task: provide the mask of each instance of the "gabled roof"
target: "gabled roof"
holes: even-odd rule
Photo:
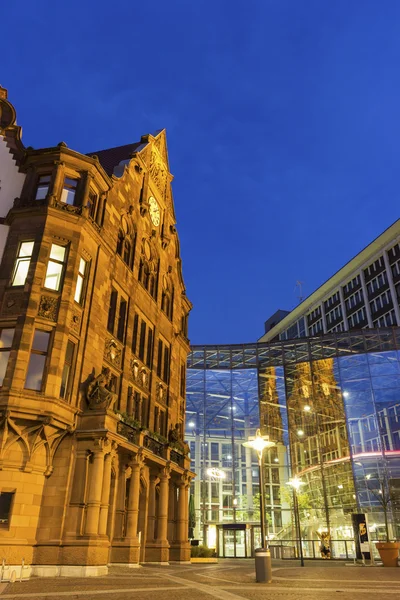
[[[87,155],[90,156],[96,155],[105,171],[110,177],[113,173],[115,167],[119,165],[123,161],[127,161],[134,152],[138,151],[139,147],[143,147],[142,141],[121,146],[88,153]]]
[[[139,142],[129,144],[108,149],[87,153],[88,156],[96,155],[105,171],[110,176],[114,173],[114,169],[123,162],[127,164],[133,153],[141,151],[148,143],[148,136],[144,135]],[[165,131],[163,128],[150,135],[155,138]],[[168,167],[168,158],[165,144],[165,154],[163,157]]]

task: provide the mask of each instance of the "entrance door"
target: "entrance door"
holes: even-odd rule
[[[246,530],[223,529],[225,530],[220,530],[220,534],[222,534],[222,544],[219,545],[220,551],[220,556],[224,558],[247,558],[246,537]]]

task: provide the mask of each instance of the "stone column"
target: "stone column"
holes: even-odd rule
[[[88,462],[89,454],[87,449],[76,451],[75,466],[68,517],[66,521],[66,531],[67,535],[78,536],[82,534],[82,529],[85,501],[85,490],[88,471]]]
[[[160,485],[159,483],[160,491],[159,498],[158,523],[157,540],[161,542],[167,542],[168,516],[168,511],[169,489],[170,470],[170,466],[166,465],[160,472],[159,476],[160,478]]]
[[[82,214],[87,216],[89,212],[88,202],[89,196],[90,186],[93,179],[93,175],[87,172],[85,177],[81,184],[82,186],[78,192],[81,196],[80,199],[80,204],[82,207]]]
[[[170,481],[169,490],[168,512],[169,516],[168,521],[168,538],[169,542],[173,541],[173,540],[177,539],[176,519],[177,517],[176,513],[177,503],[177,486]]]
[[[102,496],[103,483],[104,461],[104,455],[103,444],[100,439],[98,445],[97,443],[93,453],[93,460],[89,470],[89,491],[88,495],[87,508],[85,532],[86,535],[97,535],[99,530],[99,521]]]
[[[150,478],[149,492],[148,509],[148,517],[147,538],[149,541],[153,541],[155,536],[155,521],[156,517],[155,513],[156,505],[156,485],[158,481],[158,477],[151,475]]]
[[[116,501],[115,513],[114,532],[114,537],[120,539],[124,536],[124,525],[125,503],[126,481],[126,470],[124,462],[120,457],[119,463],[118,480],[117,484]]]
[[[182,481],[179,486],[178,511],[178,517],[177,521],[178,525],[178,542],[188,542],[188,491],[189,487],[187,481]]]
[[[99,525],[99,529],[98,531],[99,535],[106,535],[107,531],[107,526],[109,506],[110,494],[111,477],[112,455],[110,454],[106,454],[104,462],[103,487],[102,492],[100,512]]]
[[[56,168],[53,172],[51,180],[47,197],[48,199],[49,205],[54,205],[55,201],[60,201],[61,194],[61,190],[63,185],[65,173],[64,164],[62,161],[55,162]]]
[[[137,535],[139,507],[140,489],[140,472],[143,465],[143,460],[141,454],[137,454],[134,461],[130,464],[132,469],[129,490],[127,510],[126,538],[136,538]]]

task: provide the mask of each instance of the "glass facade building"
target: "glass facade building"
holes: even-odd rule
[[[266,509],[270,543],[284,556],[295,556],[297,546],[291,489],[286,482],[296,475],[302,482],[298,497],[302,544],[305,557],[319,556],[319,534],[330,531],[333,558],[349,558],[355,556],[355,536],[352,524],[352,513],[367,513],[372,540],[384,539],[388,528],[389,538],[400,537],[400,328],[353,331],[297,340],[243,345],[193,347],[188,361],[186,438],[190,446],[192,469],[198,475],[192,486],[194,510],[192,517],[195,537],[217,548],[219,556],[249,556],[259,543],[259,475],[256,453],[242,445],[259,427],[276,445],[265,453],[264,472]]]

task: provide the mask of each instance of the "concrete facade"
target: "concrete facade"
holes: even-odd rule
[[[187,523],[188,491],[192,474],[183,437],[185,413],[185,373],[188,350],[187,323],[191,305],[185,293],[171,187],[165,131],[142,137],[140,142],[88,156],[71,150],[64,143],[37,151],[23,146],[13,107],[8,103],[6,91],[1,88],[1,134],[11,153],[0,169],[2,177],[13,179],[5,188],[3,226],[9,229],[0,269],[0,550],[8,565],[14,565],[17,572],[23,560],[31,573],[41,575],[98,575],[106,573],[108,564],[137,565],[141,562],[189,561],[190,557]]]

